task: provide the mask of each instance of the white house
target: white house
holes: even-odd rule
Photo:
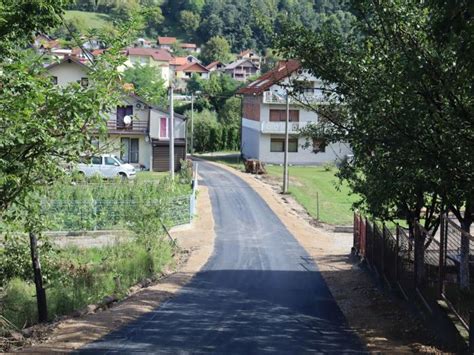
[[[246,159],[251,158],[274,164],[282,164],[284,157],[284,141],[286,114],[286,93],[296,81],[305,86],[304,92],[298,95],[301,101],[316,104],[323,104],[325,99],[320,89],[322,83],[316,78],[303,69],[297,60],[280,61],[276,67],[242,89],[237,93],[243,96],[241,144],[241,152]],[[348,144],[341,143],[331,144],[315,154],[311,148],[304,148],[307,139],[299,136],[299,130],[310,124],[317,123],[319,119],[316,113],[305,108],[290,95],[289,128],[290,133],[288,147],[290,164],[301,165],[314,165],[337,161],[352,153]]]
[[[111,111],[105,114],[107,118],[107,137],[98,141],[98,147],[104,153],[109,153],[118,156],[123,160],[140,168],[156,171],[167,171],[169,167],[169,112],[161,108],[148,103],[138,96],[133,94],[124,94],[121,104]],[[63,87],[71,83],[78,82],[84,86],[89,85],[88,73],[90,68],[75,58],[64,58],[63,60],[47,67],[48,74],[52,76],[54,82]],[[174,131],[175,141],[174,147],[175,155],[175,169],[178,170],[180,165],[180,159],[186,159],[186,120],[184,116],[175,113]]]

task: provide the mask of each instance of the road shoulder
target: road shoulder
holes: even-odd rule
[[[171,231],[172,236],[177,239],[179,245],[188,255],[187,259],[177,270],[164,277],[155,284],[140,290],[111,308],[100,312],[86,315],[80,318],[72,318],[56,323],[45,341],[20,351],[25,352],[41,353],[62,352],[70,352],[98,339],[153,310],[177,294],[182,287],[186,285],[205,264],[213,252],[215,235],[211,201],[207,187],[201,185],[197,200],[197,207],[198,215],[190,227]]]

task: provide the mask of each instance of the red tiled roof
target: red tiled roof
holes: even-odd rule
[[[188,57],[172,57],[174,58],[170,61],[170,65],[180,66],[184,65],[188,63],[187,58]]]
[[[158,37],[158,43],[161,45],[168,45],[176,43],[177,39],[174,37]]]
[[[173,58],[169,51],[168,51],[164,49],[144,48],[128,48],[127,50],[127,54],[129,55],[142,56],[150,56],[156,61],[165,61],[170,62]]]
[[[193,48],[193,49],[197,48],[197,45],[193,43],[183,43],[179,45],[181,46],[179,47],[184,48]]]
[[[202,65],[198,63],[188,63],[186,64],[181,66],[176,69],[176,71],[199,72],[203,73],[205,73],[209,71],[207,68]]]
[[[207,69],[209,70],[220,64],[223,65],[220,61],[215,61],[206,66]]]
[[[294,72],[300,68],[301,66],[300,62],[296,60],[290,60],[286,61],[281,61],[277,64],[275,68],[261,76],[247,86],[239,90],[236,94],[251,95],[259,95],[268,89],[273,85],[279,82],[283,79],[290,76]]]

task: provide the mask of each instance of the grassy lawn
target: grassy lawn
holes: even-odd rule
[[[71,11],[66,11],[65,17],[66,21],[71,19],[76,18],[82,23],[86,24],[89,29],[101,29],[109,23],[111,23],[110,17],[106,14],[92,12],[78,11],[73,10]]]
[[[350,196],[348,187],[344,185],[339,186],[338,179],[335,175],[336,167],[329,171],[325,171],[323,167],[309,167],[295,166],[289,168],[290,182],[289,191],[302,206],[315,218],[317,218],[317,194],[319,197],[319,216],[321,221],[326,223],[338,225],[351,225],[353,220],[353,213],[351,210],[352,203],[356,200],[356,196]],[[267,170],[269,174],[282,180],[283,170],[282,166],[267,166]]]

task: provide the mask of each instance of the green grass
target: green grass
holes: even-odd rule
[[[114,295],[120,298],[125,296],[128,288],[144,279],[153,277],[161,272],[163,268],[172,261],[172,247],[157,237],[150,242],[142,243],[139,239],[102,248],[81,249],[76,247],[71,247],[61,250],[54,258],[53,263],[50,267],[50,278],[46,278],[47,301],[48,307],[48,318],[53,319],[58,316],[68,314],[89,304],[94,304],[100,302],[104,296]],[[0,311],[2,316],[19,328],[37,323],[37,313],[34,283],[19,277],[11,278],[6,284],[0,302]]]
[[[140,171],[138,172],[137,172],[135,181],[140,181],[138,182],[147,181],[158,181],[163,178],[170,175],[169,174],[168,172],[160,172],[144,171]]]
[[[101,29],[111,23],[110,17],[106,14],[90,12],[72,10],[70,11],[66,11],[65,18],[67,20],[72,20],[73,18],[78,19],[79,23],[82,23],[86,25],[88,29]]]
[[[322,166],[312,167],[294,166],[289,168],[290,184],[289,191],[295,198],[309,213],[312,217],[317,218],[317,195],[319,198],[319,219],[323,222],[336,225],[351,225],[353,220],[353,213],[351,209],[351,205],[358,197],[349,195],[350,189],[345,185],[340,185],[337,177],[335,176],[336,168],[326,171]],[[282,166],[266,166],[267,170],[269,174],[282,180],[283,170]]]

